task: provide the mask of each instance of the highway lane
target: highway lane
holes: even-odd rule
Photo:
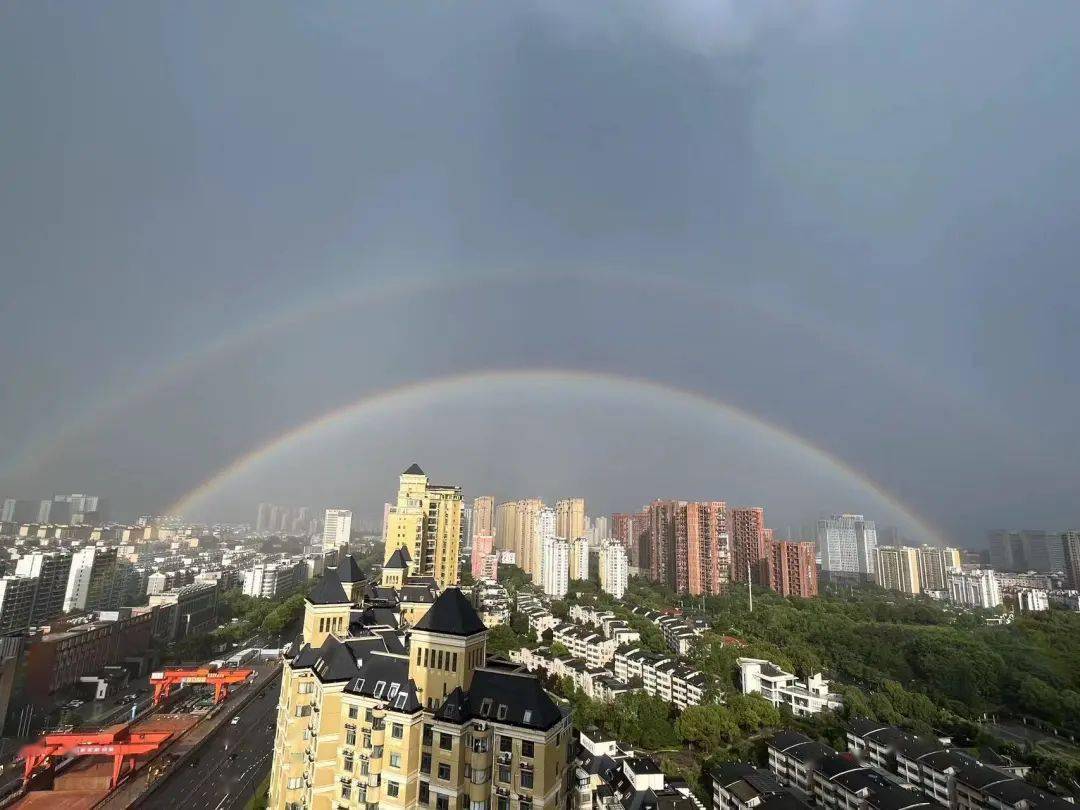
[[[226,723],[195,752],[189,762],[165,777],[166,781],[140,806],[162,810],[241,810],[270,771],[273,739],[280,680],[280,673],[262,689],[264,696],[255,698],[238,713],[238,724]]]

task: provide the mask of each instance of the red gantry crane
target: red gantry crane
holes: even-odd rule
[[[131,730],[130,724],[120,724],[96,732],[78,731],[44,734],[38,742],[26,745],[20,751],[19,758],[24,759],[24,785],[40,767],[52,768],[58,758],[69,756],[105,755],[114,757],[110,788],[115,788],[124,774],[125,765],[130,764],[133,769],[135,756],[150,754],[158,750],[173,734],[168,731],[137,732]]]
[[[158,706],[168,697],[173,687],[185,684],[205,684],[214,686],[214,703],[219,704],[228,697],[228,686],[242,683],[255,673],[253,669],[212,669],[208,667],[196,667],[194,668],[172,668],[151,674],[150,681],[154,687],[154,705]]]

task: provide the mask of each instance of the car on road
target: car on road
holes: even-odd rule
[[[80,707],[84,705],[85,701],[78,699],[72,699],[67,705],[72,708],[76,708]]]
[[[239,723],[240,721],[240,717],[241,716],[237,715],[231,719],[230,724],[235,725]]]

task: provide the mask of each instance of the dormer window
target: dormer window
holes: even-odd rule
[[[382,698],[384,692],[386,687],[386,681],[378,681],[375,687],[373,694],[375,698]]]
[[[508,707],[504,704],[499,704],[497,712],[497,720],[505,720],[507,716],[508,711]]]
[[[480,712],[481,717],[487,718],[490,714],[493,703],[493,700],[490,698],[484,698],[481,703]]]

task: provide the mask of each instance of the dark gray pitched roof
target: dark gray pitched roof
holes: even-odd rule
[[[469,695],[462,691],[461,687],[457,687],[448,695],[434,714],[435,718],[453,723],[460,723],[471,717],[471,707]]]
[[[415,625],[413,629],[459,636],[469,636],[487,630],[473,606],[457,588],[447,588],[434,602],[425,614]]]
[[[410,556],[407,550],[403,547],[400,547],[394,551],[384,564],[382,569],[403,570],[407,570]]]
[[[328,605],[349,604],[351,601],[341,584],[335,569],[327,569],[319,581],[307,596],[307,601],[313,604]]]
[[[381,652],[377,652],[365,657],[359,670],[345,688],[346,692],[384,700],[391,710],[412,713],[420,710],[422,706],[417,696],[415,684],[409,679],[408,668],[408,660]]]
[[[547,730],[563,718],[563,713],[544,689],[536,676],[528,673],[515,673],[478,669],[474,674],[468,697],[475,717],[518,726]]]
[[[408,475],[423,475],[424,473],[417,463],[413,462],[409,468],[405,470],[403,474]]]
[[[293,669],[298,669],[309,668],[314,664],[317,657],[317,652],[311,648],[311,646],[305,643],[300,649],[293,659],[291,665]]]
[[[356,583],[364,579],[354,555],[347,555],[336,570],[340,582]]]

